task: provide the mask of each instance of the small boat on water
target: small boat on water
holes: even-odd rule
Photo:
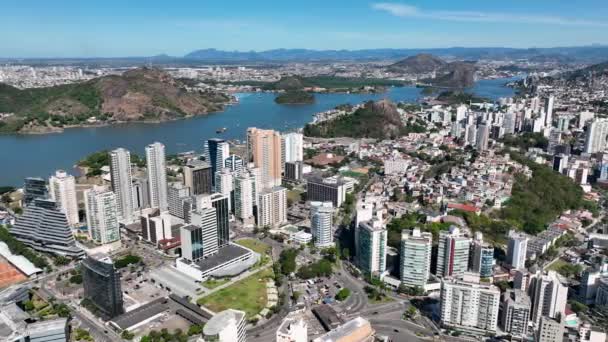
[[[227,129],[226,127],[222,127],[224,128],[217,129],[216,132],[218,134],[224,133]]]

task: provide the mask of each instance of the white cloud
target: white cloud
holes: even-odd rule
[[[388,12],[393,15],[398,16],[404,17],[411,16],[415,16],[419,14],[418,10],[416,7],[408,5],[395,3],[374,3],[372,6],[374,9]]]
[[[527,15],[508,13],[476,12],[474,11],[441,11],[423,10],[413,6],[399,3],[392,3],[383,2],[371,4],[373,9],[386,12],[394,16],[400,17],[421,18],[437,20],[469,22],[510,23],[544,24],[570,26],[604,27],[608,27],[608,22],[585,19],[578,19],[555,16],[531,15]]]

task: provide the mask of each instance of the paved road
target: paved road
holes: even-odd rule
[[[104,323],[98,318],[94,316],[83,308],[77,303],[71,301],[58,299],[54,293],[45,288],[43,283],[37,292],[37,293],[46,300],[52,297],[56,298],[56,302],[67,304],[71,309],[72,316],[79,320],[82,328],[88,330],[89,332],[96,342],[115,341],[120,341],[121,339],[119,335],[104,325]]]

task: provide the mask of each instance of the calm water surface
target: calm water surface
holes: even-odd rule
[[[414,101],[419,98],[421,89],[410,87],[392,88],[384,94],[316,94],[316,103],[309,105],[279,105],[274,102],[274,94],[269,93],[255,94],[237,94],[240,100],[239,104],[227,107],[225,111],[188,119],[155,124],[135,123],[93,128],[78,128],[68,129],[61,133],[38,135],[0,135],[0,185],[22,186],[23,178],[29,176],[47,177],[57,169],[71,170],[74,164],[85,156],[96,151],[123,147],[142,155],[147,144],[156,141],[164,142],[168,153],[174,153],[193,150],[201,152],[204,140],[214,137],[221,137],[227,139],[244,139],[246,127],[270,128],[282,131],[292,130],[303,126],[310,121],[314,113],[327,110],[344,103],[356,104],[368,100],[375,100],[389,98],[394,101]],[[494,99],[513,95],[513,90],[503,86],[510,79],[481,80],[471,90],[478,95]],[[226,127],[227,131],[220,135],[216,134],[216,129]]]

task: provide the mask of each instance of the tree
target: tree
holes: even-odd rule
[[[135,255],[129,254],[119,259],[114,262],[114,266],[119,269],[122,268],[126,267],[132,264],[137,264],[141,262],[141,257]]]
[[[336,247],[329,247],[322,250],[321,253],[324,257],[324,258],[332,263],[335,263],[337,259],[337,251]]]
[[[66,265],[70,263],[70,259],[69,259],[66,257],[58,255],[59,256],[55,256],[53,261],[56,266],[62,266]]]
[[[571,300],[567,302],[572,310],[572,311],[578,314],[580,312],[584,312],[588,310],[588,307],[584,304],[574,300]]]
[[[0,200],[2,203],[6,203],[7,204],[11,202],[12,201],[11,197],[9,193],[4,193],[6,194],[3,194]]]
[[[198,335],[202,334],[203,327],[201,325],[195,324],[193,325],[191,325],[188,330],[188,336],[191,336]]]
[[[582,272],[583,268],[581,265],[566,264],[562,264],[557,270],[557,272],[564,276],[564,277],[569,278],[579,274]]]
[[[35,306],[31,300],[29,300],[24,302],[24,307],[26,311],[31,311],[35,309]]]
[[[350,289],[344,287],[336,294],[335,299],[341,301],[343,301],[349,297],[351,293]]]
[[[350,258],[350,249],[346,247],[342,249],[342,259],[347,260],[351,259]]]
[[[414,318],[417,314],[417,309],[412,305],[410,305],[407,310],[406,310],[404,314],[405,318],[409,318],[410,319]]]
[[[57,314],[58,316],[66,318],[71,316],[71,312],[69,308],[66,304],[60,303],[62,304],[58,304],[54,305],[53,309]]]
[[[81,274],[76,274],[78,275],[74,275],[69,278],[69,282],[75,284],[82,284],[83,282],[83,278]]]
[[[121,335],[121,339],[122,338],[126,340],[132,340],[134,337],[134,333],[131,332],[127,330],[124,330]]]
[[[329,277],[333,272],[332,263],[325,259],[322,259],[312,264],[303,266],[298,270],[297,274],[299,278],[305,279],[309,279],[317,277]]]
[[[296,258],[299,252],[298,250],[289,248],[291,249],[286,249],[282,251],[279,257],[280,270],[282,274],[286,275],[290,275],[292,273],[296,271]]]
[[[509,283],[508,282],[503,280],[496,283],[496,287],[497,285],[503,293],[504,292],[511,287]]]

